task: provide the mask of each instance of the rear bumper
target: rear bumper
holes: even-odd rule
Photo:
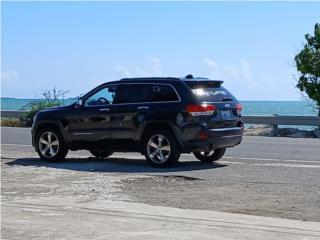
[[[203,140],[196,139],[190,140],[185,143],[186,149],[191,152],[196,151],[207,149],[224,148],[233,147],[241,143],[244,129],[243,126],[242,127],[222,128],[212,129],[202,130],[198,132],[203,134],[207,134],[207,138]]]

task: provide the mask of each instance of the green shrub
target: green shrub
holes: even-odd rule
[[[59,106],[63,103],[64,96],[68,91],[57,90],[55,87],[53,90],[48,90],[42,93],[42,96],[45,98],[42,100],[37,100],[30,103],[23,107],[23,110],[28,110],[27,112],[22,114],[19,118],[21,125],[27,127],[31,127],[33,122],[33,119],[37,112],[49,108]]]
[[[39,100],[41,101],[36,101],[32,102],[27,105],[28,111],[20,115],[19,119],[22,125],[26,127],[31,127],[33,122],[33,119],[37,112],[51,107],[55,107],[60,105],[58,102],[56,103],[47,102],[46,100]]]

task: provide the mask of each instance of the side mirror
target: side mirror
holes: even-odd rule
[[[77,106],[82,107],[83,105],[83,100],[80,98],[77,103]]]

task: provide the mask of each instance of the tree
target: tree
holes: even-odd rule
[[[314,36],[307,34],[305,35],[306,43],[300,53],[297,54],[294,59],[297,69],[300,74],[297,85],[296,85],[299,90],[307,94],[309,98],[313,100],[316,103],[318,111],[318,116],[320,116],[320,23],[316,23],[314,30]]]

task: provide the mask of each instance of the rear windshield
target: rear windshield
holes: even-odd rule
[[[236,101],[236,98],[227,90],[223,87],[219,86],[213,87],[215,86],[190,86],[192,91],[197,97],[201,102],[221,102]]]

